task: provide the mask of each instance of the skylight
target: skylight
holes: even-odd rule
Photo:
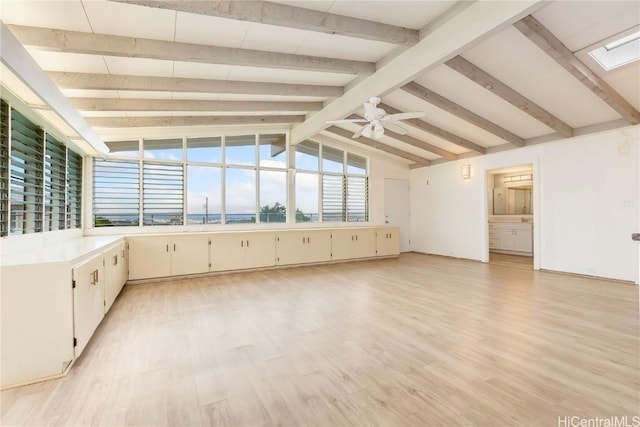
[[[589,55],[601,65],[607,71],[638,60],[640,59],[640,31],[638,31],[606,44],[589,52]]]

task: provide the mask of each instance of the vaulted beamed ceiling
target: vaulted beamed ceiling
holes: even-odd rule
[[[56,1],[2,0],[1,19],[97,135],[106,141],[141,136],[206,134],[224,129],[290,129],[293,145],[309,138],[365,148],[414,167],[418,167],[640,123],[640,61],[605,72],[587,52],[619,37],[640,30],[640,4],[636,1],[511,2],[393,1],[222,1],[70,0]],[[377,95],[388,113],[423,111],[424,117],[402,121],[409,134],[403,136],[388,129],[380,139],[350,138],[359,126],[352,124],[328,125],[328,121],[363,117],[362,103]],[[45,114],[53,106],[31,99],[26,102]],[[71,139],[78,138],[75,126],[60,127]],[[3,77],[3,85],[13,91],[12,83]]]

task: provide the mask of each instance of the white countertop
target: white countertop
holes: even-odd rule
[[[124,240],[124,236],[93,236],[89,237],[79,237],[62,242],[23,250],[1,256],[0,265],[1,267],[9,266],[31,264],[38,264],[62,262],[73,262],[81,258],[120,242]]]

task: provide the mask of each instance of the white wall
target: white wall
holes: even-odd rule
[[[487,261],[487,170],[529,163],[534,166],[534,267],[538,268],[639,282],[638,244],[630,239],[631,233],[640,231],[640,171],[639,159],[640,125],[626,128],[482,156],[456,162],[451,162],[411,171],[411,186],[412,250],[421,252]],[[472,176],[470,180],[461,180],[461,166],[466,160],[471,164]]]

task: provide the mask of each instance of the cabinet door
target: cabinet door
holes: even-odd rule
[[[108,250],[104,253],[105,269],[105,314],[110,309],[118,294],[119,294],[127,280],[128,274],[126,251],[125,247],[126,247],[124,242]]]
[[[515,231],[514,250],[521,252],[525,252],[529,253],[533,252],[533,241],[532,228],[526,229],[516,229]]]
[[[352,259],[354,256],[355,234],[354,230],[350,229],[345,229],[343,230],[333,230],[332,233],[331,244],[332,260],[341,260]]]
[[[354,258],[361,258],[376,257],[376,234],[375,229],[361,229],[354,232],[355,237],[354,244]]]
[[[500,249],[500,238],[499,229],[493,224],[489,224],[489,249]]]
[[[247,239],[243,233],[234,233],[230,234],[216,234],[211,236],[211,240],[210,253],[211,271],[222,271],[240,269],[245,268],[245,245]]]
[[[258,232],[254,233],[248,233],[245,239],[245,264],[244,268],[256,268],[274,266],[276,257],[275,233],[271,232]]]
[[[376,231],[377,238],[376,243],[377,256],[384,256],[399,255],[400,251],[399,242],[399,230],[394,228],[381,228]]]
[[[305,254],[306,262],[325,262],[331,260],[331,252],[332,248],[331,231],[318,230],[316,231],[310,231],[306,233],[307,241],[305,245]]]
[[[307,233],[300,231],[288,231],[284,232],[278,232],[276,235],[276,265],[287,265],[300,264],[306,262],[306,243]]]
[[[170,246],[171,258],[171,275],[183,275],[204,273],[209,271],[209,239],[208,235],[201,234],[199,235],[192,235],[176,236],[172,237]]]
[[[169,237],[159,236],[138,236],[129,239],[129,279],[133,280],[160,277],[166,277],[171,275],[171,258]]]
[[[499,245],[498,249],[503,250],[508,250],[512,251],[515,250],[515,246],[514,242],[515,238],[515,230],[511,228],[499,228]]]
[[[81,354],[95,330],[104,316],[105,308],[105,297],[104,278],[103,255],[98,254],[75,266],[72,270],[73,279],[75,283],[74,293],[74,337],[76,338],[75,357],[77,357]]]

